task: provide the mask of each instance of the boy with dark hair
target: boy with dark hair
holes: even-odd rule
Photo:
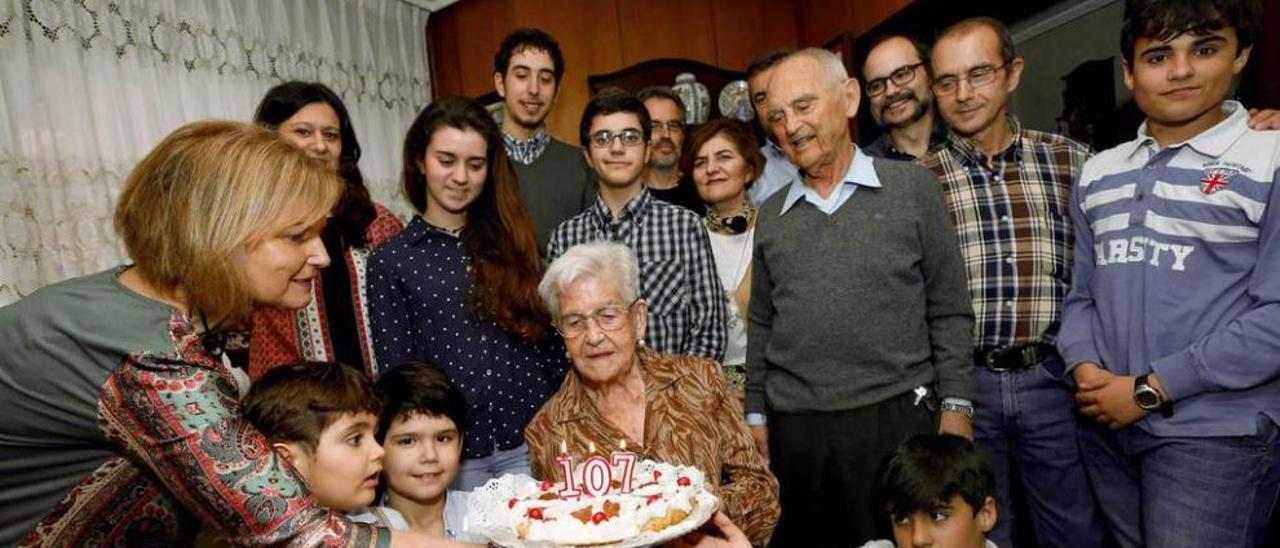
[[[494,78],[495,90],[503,100],[501,124],[505,148],[520,182],[521,195],[533,218],[537,244],[541,247],[546,245],[550,232],[560,223],[588,207],[594,200],[594,177],[573,146],[553,138],[546,130],[546,120],[554,105],[565,70],[564,57],[556,40],[544,30],[520,27],[506,36],[494,56]]]
[[[1280,487],[1280,430],[1280,277],[1280,223],[1270,214],[1280,188],[1280,134],[1249,129],[1246,109],[1228,97],[1234,77],[1245,68],[1262,13],[1257,0],[1127,0],[1122,38],[1124,79],[1147,118],[1134,140],[1100,154],[1086,164],[1072,198],[1076,239],[1072,288],[1065,302],[1059,349],[1078,386],[1076,399],[1082,413],[1098,423],[1082,432],[1081,444],[1086,468],[1112,532],[1124,546],[1263,546]]]
[[[636,95],[616,87],[607,87],[593,96],[585,107],[579,125],[579,136],[584,156],[589,163],[593,163],[589,153],[594,134],[593,127],[597,118],[617,114],[628,114],[634,116],[642,141],[626,140],[621,142],[625,145],[631,146],[643,143],[647,146],[643,150],[646,160],[648,156],[647,145],[651,138],[651,119],[643,103]]]
[[[722,287],[715,267],[712,249],[701,219],[686,209],[655,198],[645,187],[642,175],[649,156],[652,120],[643,102],[634,95],[617,88],[608,88],[595,95],[585,107],[578,131],[584,157],[597,174],[597,198],[593,206],[556,227],[547,249],[548,263],[575,245],[601,239],[622,243],[631,249],[639,259],[641,296],[648,304],[647,346],[660,353],[693,355],[721,361],[726,341],[726,314]]]
[[[351,518],[356,521],[366,522],[393,529],[410,529],[431,537],[463,542],[486,543],[487,539],[463,531],[469,492],[447,489],[459,470],[467,405],[462,393],[443,371],[423,362],[410,362],[388,371],[378,381],[375,388],[384,405],[377,425],[377,440],[386,447],[384,466],[385,497],[381,505]]]
[[[1137,42],[1141,37],[1163,43],[1186,33],[1201,37],[1207,36],[1213,31],[1233,29],[1236,36],[1235,49],[1231,55],[1237,56],[1252,48],[1261,29],[1262,15],[1261,7],[1256,0],[1131,0],[1126,3],[1125,19],[1122,27],[1121,51],[1124,62],[1133,67]]]
[[[995,548],[994,544],[984,538],[997,521],[995,476],[990,463],[968,439],[949,434],[916,435],[898,446],[886,462],[878,487],[886,511],[892,523],[896,545],[901,548],[928,546],[943,548]],[[868,542],[863,548],[891,548],[895,544],[886,540]]]
[[[299,362],[270,370],[256,382],[241,403],[241,412],[246,419],[263,433],[279,456],[295,468],[319,503],[334,510],[348,512],[365,507],[373,501],[382,468],[383,450],[374,436],[381,406],[366,376],[357,368],[333,362]]]

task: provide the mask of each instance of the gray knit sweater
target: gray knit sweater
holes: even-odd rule
[[[561,223],[595,203],[596,185],[596,175],[587,165],[581,149],[552,138],[544,151],[533,163],[527,166],[512,162],[520,184],[521,195],[533,220],[538,250],[545,250],[552,231]]]
[[[972,313],[962,259],[935,175],[918,165],[876,158],[873,164],[883,187],[862,187],[830,217],[803,199],[780,216],[787,192],[777,192],[760,208],[755,237],[748,333],[746,409],[749,413],[846,410],[881,402],[924,384],[935,387],[940,397],[972,398]]]

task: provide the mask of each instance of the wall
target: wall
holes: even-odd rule
[[[548,120],[549,131],[556,137],[574,143],[579,116],[588,98],[587,75],[611,72],[641,61],[666,57],[687,58],[741,71],[758,54],[770,48],[822,45],[843,31],[863,32],[908,4],[910,0],[463,0],[433,15],[428,24],[435,96],[455,94],[479,96],[493,91],[493,55],[502,38],[512,29],[522,26],[542,28],[558,39],[566,59],[566,71],[557,102]]]
[[[1052,30],[1021,41],[1015,27],[1014,32],[1017,51],[1024,59],[1023,81],[1011,100],[1011,110],[1027,128],[1058,133],[1062,132],[1057,120],[1063,111],[1063,76],[1083,61],[1112,58],[1114,63],[1113,88],[1117,109],[1132,98],[1132,94],[1123,84],[1120,66],[1118,39],[1123,21],[1123,1],[1115,0]]]

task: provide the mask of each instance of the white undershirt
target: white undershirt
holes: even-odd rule
[[[727,339],[724,361],[724,365],[740,365],[745,363],[746,353],[746,332],[745,311],[738,310],[737,301],[732,297],[742,282],[751,263],[751,257],[754,235],[754,227],[743,233],[730,235],[713,232],[708,232],[719,277],[725,292],[727,314]]]

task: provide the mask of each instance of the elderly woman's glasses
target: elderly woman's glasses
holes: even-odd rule
[[[868,95],[873,97],[881,95],[887,90],[887,82],[891,81],[895,86],[902,87],[908,84],[914,80],[916,73],[916,69],[923,65],[923,62],[901,66],[894,70],[889,76],[867,81],[866,88]]]
[[[980,66],[969,70],[965,75],[960,77],[948,75],[935,80],[932,87],[936,94],[947,95],[956,93],[962,80],[967,80],[973,88],[983,87],[994,82],[998,71],[1007,67],[1008,62],[994,67],[989,65]]]
[[[626,324],[627,316],[631,308],[639,299],[626,306],[611,305],[600,308],[588,315],[574,314],[562,316],[555,326],[564,338],[575,338],[584,334],[587,330],[589,321],[594,321],[601,330],[615,332]]]
[[[590,135],[590,141],[593,147],[602,149],[610,147],[614,139],[619,139],[624,146],[630,147],[642,144],[644,140],[644,136],[641,130],[633,128],[627,128],[617,132],[607,130],[600,130]]]

